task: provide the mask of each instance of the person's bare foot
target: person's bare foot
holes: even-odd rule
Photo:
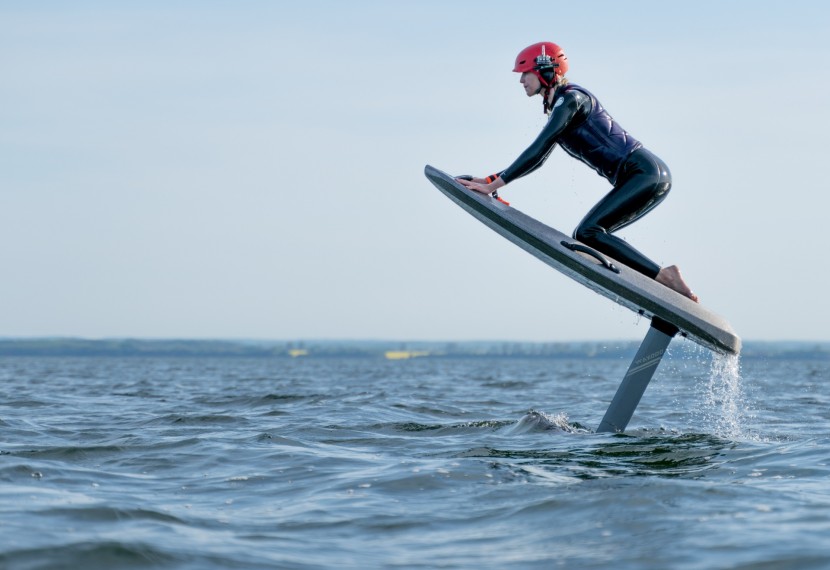
[[[699,302],[699,298],[694,293],[684,280],[677,266],[673,265],[661,269],[655,279],[656,281],[689,298],[695,302]]]

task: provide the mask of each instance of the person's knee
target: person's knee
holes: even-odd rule
[[[595,224],[582,224],[576,228],[573,234],[573,238],[583,243],[589,244],[597,240],[598,237],[606,233],[605,229]]]

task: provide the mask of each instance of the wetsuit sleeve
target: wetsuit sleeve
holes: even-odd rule
[[[533,172],[543,164],[555,147],[558,137],[576,120],[580,119],[585,113],[586,101],[589,106],[590,101],[577,91],[566,91],[555,103],[548,122],[531,146],[524,151],[510,166],[501,173],[502,180],[507,183]]]

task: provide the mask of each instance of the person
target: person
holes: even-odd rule
[[[528,97],[542,95],[543,112],[548,115],[547,123],[533,143],[505,170],[485,178],[467,177],[457,180],[469,189],[486,194],[498,196],[497,191],[507,184],[538,169],[558,144],[570,155],[588,165],[612,184],[612,190],[594,206],[576,228],[573,237],[582,242],[697,302],[698,298],[684,280],[677,266],[661,267],[614,233],[641,218],[665,199],[671,187],[671,174],[666,164],[623,129],[608,113],[593,94],[583,87],[571,83],[564,77],[569,68],[568,60],[562,48],[551,42],[539,42],[521,51],[517,57],[513,71],[521,74],[520,81]]]

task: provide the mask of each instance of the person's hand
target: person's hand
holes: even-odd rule
[[[474,177],[473,180],[457,179],[458,182],[467,188],[486,195],[491,195],[504,185],[500,178],[499,178],[488,184],[485,179],[477,178]]]

